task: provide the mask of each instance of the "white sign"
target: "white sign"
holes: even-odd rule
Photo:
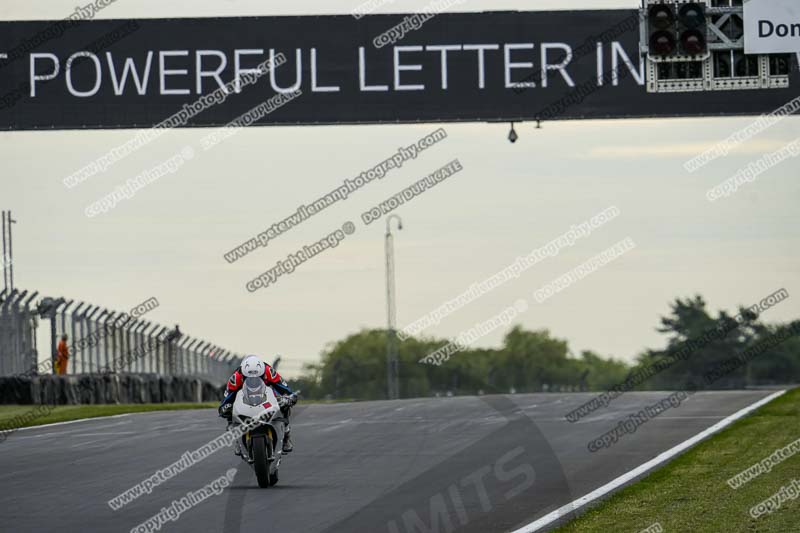
[[[800,0],[744,0],[744,19],[745,53],[752,54],[787,53],[800,52]]]

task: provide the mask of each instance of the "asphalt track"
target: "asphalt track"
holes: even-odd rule
[[[227,449],[219,451],[115,512],[106,501],[221,434],[224,425],[213,410],[137,414],[20,431],[0,445],[0,532],[127,532],[189,492],[197,490],[232,468],[239,469],[231,487],[183,513],[175,522],[167,522],[159,531],[226,532],[383,532],[387,533],[498,532],[513,530],[595,489],[709,427],[729,415],[769,395],[770,391],[740,392],[700,392],[627,435],[610,448],[590,454],[586,443],[615,426],[623,417],[670,395],[666,392],[630,393],[576,423],[566,422],[564,415],[590,398],[592,394],[536,394],[408,400],[298,406],[294,415],[295,451],[282,462],[280,484],[270,489],[258,489],[253,472]]]

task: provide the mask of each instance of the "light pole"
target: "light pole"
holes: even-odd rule
[[[2,211],[2,257],[0,257],[0,262],[2,263],[3,271],[3,276],[4,288],[7,293],[8,291],[8,279],[6,261],[7,252],[6,251],[7,244],[6,243],[6,218],[5,211]]]
[[[12,218],[11,211],[2,211],[2,258],[0,258],[3,268],[4,286],[8,292],[12,291],[14,287],[13,272],[13,252],[12,227],[17,221]]]
[[[395,327],[396,319],[395,294],[394,265],[394,255],[393,236],[391,232],[391,223],[394,218],[398,221],[397,228],[401,231],[403,227],[401,218],[397,215],[390,215],[386,221],[385,247],[386,265],[387,322],[387,395],[390,400],[399,398],[399,376],[398,359]]]
[[[13,242],[12,240],[13,226],[17,221],[13,219],[11,215],[10,209],[7,213],[8,227],[8,259],[9,281],[10,289],[13,290],[14,288],[14,274],[13,267],[14,269],[13,258]]]

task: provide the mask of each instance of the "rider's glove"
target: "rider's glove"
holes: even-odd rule
[[[292,393],[289,397],[289,402],[291,406],[295,406],[298,401],[298,397],[296,393]]]

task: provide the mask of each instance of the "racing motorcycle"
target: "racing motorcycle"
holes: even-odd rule
[[[288,396],[277,397],[274,391],[260,377],[247,377],[236,397],[232,409],[232,429],[242,433],[238,443],[238,451],[243,460],[253,466],[260,488],[266,488],[274,485],[279,481],[278,473],[281,461],[283,444],[285,433],[285,419],[281,411],[292,404],[292,397]]]

